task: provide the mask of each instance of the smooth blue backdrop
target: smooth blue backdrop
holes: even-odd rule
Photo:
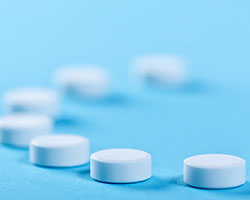
[[[81,134],[91,139],[92,152],[106,148],[125,147],[142,149],[152,154],[153,160],[153,176],[149,181],[133,184],[107,184],[96,182],[89,177],[89,165],[67,169],[43,168],[32,165],[28,160],[28,151],[4,146],[0,147],[0,200],[27,199],[37,200],[52,199],[130,199],[250,199],[250,80],[249,76],[250,70],[250,2],[246,0],[189,0],[121,1],[117,0],[95,1],[67,1],[63,0],[57,1],[24,1],[2,0],[0,4],[0,95],[12,88],[31,85],[52,86],[51,80],[55,69],[66,64],[86,63],[104,65],[112,74],[112,95],[109,99],[97,102],[81,101],[70,98],[64,100],[61,119],[56,123],[55,132],[60,132]],[[247,184],[238,188],[223,190],[202,190],[189,187],[182,183],[182,162],[186,157],[203,153],[226,153],[240,156],[247,160]],[[130,78],[129,70],[131,62],[136,56],[151,53],[171,53],[183,55],[189,61],[190,81],[186,87],[178,90],[164,91],[143,87]],[[0,113],[4,113],[3,106]]]

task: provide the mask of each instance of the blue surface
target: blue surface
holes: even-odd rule
[[[250,1],[219,0],[191,1],[180,0],[174,1],[71,1],[23,1],[2,1],[0,7],[0,89],[1,97],[4,92],[17,86],[36,85],[50,86],[53,72],[58,66],[75,63],[90,63],[103,65],[110,71],[113,77],[112,98],[99,102],[82,102],[67,98],[63,105],[62,119],[56,123],[56,132],[67,132],[81,134],[91,139],[92,152],[106,148],[127,147],[142,149],[152,154],[153,160],[153,177],[147,181],[129,185],[105,184],[94,181],[89,176],[89,165],[67,169],[43,168],[32,165],[28,160],[28,151],[2,146],[0,148],[0,200],[17,199],[157,199],[250,199],[250,193],[250,155],[250,78],[250,61],[249,57],[250,47]],[[185,157],[202,153],[226,153],[240,156],[247,160],[247,183],[241,187],[225,190],[204,190],[188,187],[182,183],[182,162]],[[130,77],[128,71],[132,59],[137,56],[152,53],[175,53],[185,56],[189,62],[191,82],[184,89],[165,92],[138,86]]]

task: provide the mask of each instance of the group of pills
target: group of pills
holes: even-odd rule
[[[90,143],[88,139],[81,136],[69,134],[53,134],[53,126],[54,120],[60,116],[60,96],[57,91],[51,89],[39,88],[23,88],[11,91],[5,94],[4,98],[5,106],[8,114],[0,118],[0,139],[2,143],[22,147],[29,147],[30,162],[40,166],[53,167],[69,167],[82,165],[90,162],[90,176],[94,179],[102,182],[113,183],[131,183],[145,180],[151,178],[151,155],[143,151],[134,149],[108,149],[96,152],[90,155]],[[230,155],[218,154],[207,154],[201,155],[193,156],[184,160],[184,183],[195,187],[215,189],[236,187],[245,183],[245,161],[238,157]],[[57,71],[55,81],[63,93],[72,95],[82,98],[102,98],[108,95],[109,91],[109,77],[107,72],[99,67],[88,66],[63,67]],[[152,82],[165,87],[179,86],[185,83],[186,79],[186,71],[184,67],[184,62],[179,58],[174,56],[158,55],[149,56],[138,58],[134,64],[134,72],[143,80],[147,82]]]

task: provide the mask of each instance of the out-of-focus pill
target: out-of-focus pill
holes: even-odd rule
[[[44,115],[30,114],[10,114],[12,115],[7,115],[0,118],[0,139],[2,143],[22,147],[28,147],[31,139],[38,136],[45,135],[52,133],[52,127],[53,127],[51,119]]]
[[[75,66],[62,68],[57,71],[55,78],[55,80],[58,86],[65,92],[72,95],[85,98],[101,98],[105,97],[108,93],[109,89],[109,77],[107,72],[103,69],[99,67],[95,66],[87,66],[82,65],[78,66]]]
[[[151,178],[151,155],[143,151],[138,150],[134,149],[108,149],[106,150],[99,151],[91,155],[90,168],[91,177],[96,180],[103,182],[112,183],[129,183],[142,181]]]
[[[150,56],[145,56],[137,58],[133,64],[133,70],[136,75],[143,80],[151,83],[158,84],[165,87],[175,87],[184,84],[187,79],[187,73],[185,63],[181,57],[168,55],[148,55]]]
[[[86,138],[81,136],[65,134],[56,134],[54,135],[50,135],[38,137],[31,140],[30,147],[30,161],[35,164],[43,166],[52,167],[67,167],[76,166],[88,163],[89,159],[89,140]]]
[[[229,188],[239,186],[245,183],[245,160],[239,157],[230,155],[220,154],[205,154],[203,155],[199,155],[190,157],[184,160],[184,182],[189,185],[200,188],[217,189]]]
[[[50,89],[42,88],[19,88],[21,89],[17,89],[7,92],[4,98],[8,113],[9,112],[19,113],[23,112],[36,113],[47,115],[53,118],[58,116],[59,114],[59,97],[56,91]]]

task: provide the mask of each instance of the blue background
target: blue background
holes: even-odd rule
[[[91,102],[65,98],[62,110],[62,116],[55,126],[55,132],[73,133],[83,135],[91,139],[91,152],[107,148],[125,147],[142,149],[152,154],[153,162],[153,177],[147,181],[134,184],[107,184],[96,182],[89,177],[89,165],[75,168],[58,169],[37,167],[28,162],[28,151],[4,146],[0,146],[0,199],[113,199],[250,199],[250,193],[250,122],[250,61],[249,57],[250,47],[250,2],[246,0],[239,1],[235,0],[186,0],[167,1],[163,0],[149,1],[117,1],[113,0],[97,1],[48,1],[0,1],[0,93],[2,97],[5,92],[12,88],[31,85],[52,86],[51,80],[55,69],[61,65],[85,63],[102,65],[109,70],[112,76],[112,96],[107,100]],[[247,184],[237,188],[224,190],[205,190],[188,187],[182,181],[182,162],[186,157],[204,153],[226,153],[240,156],[247,160]],[[131,77],[129,73],[131,61],[137,56],[151,53],[170,53],[182,55],[189,61],[190,81],[183,89],[162,91],[152,88],[141,87]]]

